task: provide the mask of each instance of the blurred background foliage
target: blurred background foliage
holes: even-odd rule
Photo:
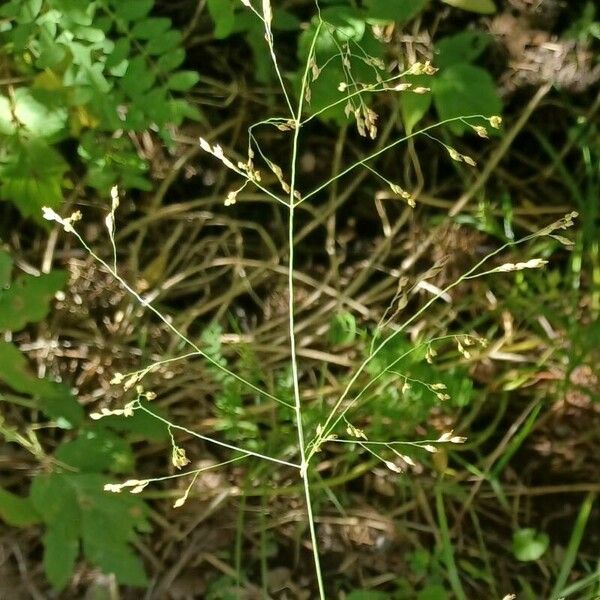
[[[463,282],[387,345],[352,388],[353,404],[336,434],[352,443],[323,445],[313,487],[329,597],[349,600],[502,598],[513,592],[520,598],[600,598],[598,481],[600,437],[598,355],[600,296],[600,95],[600,15],[593,1],[569,3],[558,0],[320,0],[319,32],[299,164],[301,189],[307,191],[392,141],[444,120],[455,120],[394,148],[369,169],[354,171],[300,206],[297,225],[297,319],[305,427],[313,435],[357,367],[379,341],[476,262],[505,243],[541,229],[574,209],[580,214],[574,228],[503,253],[494,265],[537,257],[550,261],[546,268]],[[254,190],[242,190],[234,207],[223,207],[224,197],[239,184],[198,150],[198,135],[223,145],[231,156],[245,161],[249,124],[286,113],[259,19],[239,0],[9,0],[0,6],[0,428],[5,444],[0,455],[0,598],[313,598],[314,592],[300,490],[287,472],[244,461],[193,479],[183,508],[171,508],[190,482],[177,479],[147,487],[139,495],[103,493],[104,484],[123,478],[177,474],[171,453],[176,437],[196,469],[210,466],[231,457],[160,420],[274,456],[294,456],[294,411],[268,402],[198,357],[160,364],[143,381],[158,395],[132,417],[88,418],[93,411],[121,407],[136,396],[110,385],[114,373],[135,371],[185,352],[167,327],[142,308],[67,235],[42,220],[42,205],[65,215],[82,210],[81,232],[101,258],[110,261],[112,246],[103,228],[113,186],[120,192],[116,239],[120,273],[212,358],[278,398],[292,400],[285,319],[285,211]],[[275,43],[286,86],[296,96],[319,20],[311,0],[273,1]],[[365,93],[420,60],[438,71],[401,79],[424,92]],[[288,141],[268,128],[253,130],[257,143],[287,171]],[[437,437],[452,428],[468,441],[431,453],[409,443]],[[386,444],[401,440],[410,445],[386,445],[378,457],[360,443],[361,434]],[[373,114],[379,134],[368,140],[359,122]],[[411,192],[415,209],[395,196],[390,181]],[[503,116],[503,131],[480,130],[492,115]],[[394,459],[402,475],[387,470],[380,458]],[[263,183],[278,190],[274,169]],[[477,162],[472,169],[455,154]]]

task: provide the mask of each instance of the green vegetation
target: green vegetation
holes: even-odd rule
[[[0,593],[63,598],[337,598],[349,600],[556,599],[591,600],[600,596],[597,528],[598,514],[600,275],[598,238],[600,195],[600,102],[593,92],[599,73],[596,7],[543,2],[547,24],[527,1],[506,10],[490,0],[297,0],[213,0],[172,4],[157,0],[12,0],[0,6],[0,434],[7,443],[0,457],[0,531],[8,543],[0,573]]]

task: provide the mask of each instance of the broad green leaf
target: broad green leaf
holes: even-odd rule
[[[181,65],[185,59],[185,50],[181,48],[177,48],[157,59],[156,66],[159,70],[163,72],[167,72],[171,71],[175,69]]]
[[[22,3],[20,18],[26,21],[33,21],[40,11],[42,6],[42,0],[24,0]]]
[[[465,31],[455,35],[442,38],[435,46],[435,51],[436,57],[435,62],[438,67],[442,69],[458,63],[466,63],[473,62],[485,49],[489,44],[491,40],[490,35],[482,31]]]
[[[517,560],[526,562],[538,560],[546,551],[549,545],[550,540],[547,534],[539,532],[533,528],[525,528],[517,531],[513,534],[512,545],[513,553]]]
[[[222,39],[228,37],[233,32],[235,24],[235,5],[233,0],[208,0],[208,11],[215,24],[215,29],[214,34],[217,39]]]
[[[68,165],[57,151],[40,140],[31,140],[17,144],[13,154],[8,156],[4,163],[0,163],[0,199],[13,201],[24,217],[31,217],[41,224],[45,224],[42,215],[42,206],[57,208],[63,200],[62,187],[64,173],[68,170]]]
[[[47,525],[51,526],[62,521],[69,527],[69,538],[78,535],[81,530],[81,521],[77,495],[75,487],[70,484],[72,478],[79,475],[70,474],[52,473],[37,475],[33,480],[30,490],[30,498],[35,508]]]
[[[348,312],[341,312],[334,316],[330,323],[329,332],[329,339],[332,344],[336,345],[345,344],[349,344],[353,342],[356,336],[357,328],[355,316]]]
[[[48,526],[48,535],[52,536],[46,546],[45,559],[46,572],[59,584],[63,581],[68,565],[55,555],[63,547],[68,558],[75,556],[73,539],[77,546],[82,539],[84,556],[107,574],[114,573],[119,583],[137,586],[145,585],[146,579],[142,564],[130,545],[136,538],[136,531],[148,531],[147,507],[139,497],[128,494],[115,494],[102,491],[107,479],[102,475],[82,473],[54,473],[36,477],[32,483],[31,492],[32,501]]]
[[[60,522],[56,522],[50,527],[47,530],[43,537],[44,551],[43,563],[46,576],[54,589],[60,591],[65,587],[71,578],[79,551],[79,544],[77,536]]]
[[[0,250],[0,295],[3,288],[7,288],[10,283],[12,270],[13,262],[11,255],[7,252],[1,249]]]
[[[112,0],[117,10],[115,10],[117,17],[130,21],[136,21],[146,16],[150,11],[154,3],[154,0]]]
[[[67,273],[57,270],[50,273],[37,276],[28,275],[24,274],[18,277],[5,289],[0,289],[0,330],[18,331],[30,323],[40,322],[48,315],[50,303],[56,293],[64,287],[67,281]]]
[[[369,20],[391,22],[389,21],[406,22],[415,16],[427,6],[429,0],[366,0],[367,16]]]
[[[34,136],[44,138],[53,138],[64,131],[68,116],[67,110],[63,103],[58,102],[55,96],[44,90],[35,90],[22,87],[16,89],[14,93],[14,114],[21,124]]]
[[[107,532],[107,523],[100,514],[89,511],[84,514],[83,548],[86,558],[96,565],[105,573],[114,574],[119,584],[137,587],[145,587],[148,582],[142,562],[129,545],[123,543],[115,544],[111,538],[103,539],[98,535]]]
[[[196,121],[202,121],[203,119],[202,115],[195,106],[192,105],[184,99],[173,99],[169,101],[170,117],[171,121],[176,125],[180,125],[185,118]]]
[[[298,31],[301,25],[301,21],[292,13],[284,9],[274,8],[273,22],[272,26],[274,30],[285,31]]]
[[[6,135],[10,135],[14,134],[16,130],[16,126],[13,114],[12,113],[10,101],[4,96],[0,94],[0,134]]]
[[[161,55],[172,50],[180,44],[182,39],[180,31],[171,30],[149,40],[145,48],[146,52],[151,55]]]
[[[496,7],[493,0],[442,0],[442,2],[457,8],[468,11],[483,14],[492,14],[496,12]]]
[[[126,72],[124,76],[121,80],[121,86],[126,93],[134,99],[144,94],[148,89],[152,87],[155,81],[155,74],[149,69],[143,56],[137,56],[130,61]]]
[[[95,472],[110,471],[114,473],[124,473],[130,471],[134,465],[134,456],[128,443],[113,433],[100,427],[80,431],[78,437],[60,444],[55,454],[57,459],[83,472]]]
[[[7,524],[18,527],[26,527],[39,522],[41,518],[30,499],[22,497],[0,488],[0,518]]]
[[[347,595],[347,600],[389,600],[389,594],[382,592],[374,590],[354,590]]]
[[[193,71],[180,71],[170,76],[167,82],[167,88],[178,91],[186,91],[192,88],[199,80],[199,76],[197,72]]]
[[[51,418],[55,419],[60,427],[71,428],[81,423],[83,416],[83,410],[66,385],[44,379],[40,379],[28,370],[27,362],[23,354],[12,344],[8,342],[0,341],[0,380],[17,392],[29,395],[39,400],[39,408]]]
[[[445,590],[444,587],[438,584],[427,584],[418,594],[416,600],[448,600],[448,595]]]
[[[405,129],[408,134],[412,133],[416,125],[427,113],[432,103],[432,95],[430,92],[422,94],[415,93],[408,90],[400,92],[400,108]],[[432,83],[432,77],[425,75],[407,75],[402,82],[411,83],[413,87],[430,87]]]
[[[135,38],[143,40],[148,40],[154,38],[163,34],[170,29],[172,24],[170,19],[164,18],[151,17],[140,21],[135,24],[131,31],[131,35]]]
[[[439,115],[442,120],[475,115],[491,116],[501,114],[502,105],[494,81],[488,72],[478,67],[463,63],[453,65],[439,73],[432,83],[434,102]],[[468,125],[459,121],[456,121],[447,125],[455,134],[461,134],[471,129]],[[485,125],[486,121],[479,119],[470,119],[469,122],[474,125]]]
[[[91,2],[83,2],[80,0],[52,0],[48,3],[59,13],[61,21],[68,25],[75,24],[85,26],[91,25],[95,14],[95,3]]]
[[[111,69],[117,67],[125,61],[129,55],[130,49],[130,42],[125,36],[116,41],[112,51],[107,58],[105,64],[106,68]]]

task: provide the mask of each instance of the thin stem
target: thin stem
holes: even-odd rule
[[[294,196],[296,184],[298,146],[303,103],[310,65],[321,26],[319,22],[312,42],[302,80],[294,129],[292,149],[289,203],[288,236],[289,257],[288,274],[288,317],[291,361],[294,397],[296,426],[299,450],[301,457],[301,475],[303,484],[311,542],[320,599],[325,600],[324,584],[321,571],[317,537],[312,508],[312,503],[309,476],[307,470],[308,464],[305,446],[302,416],[295,334],[294,297],[294,224],[295,201]]]

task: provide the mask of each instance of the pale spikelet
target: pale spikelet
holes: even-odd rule
[[[417,62],[412,65],[407,72],[408,74],[415,75],[432,75],[436,73],[438,69],[431,65],[430,61],[426,61],[425,63]]]
[[[418,87],[411,88],[410,91],[416,94],[425,94],[430,92],[431,88],[423,86],[416,86]]]
[[[502,117],[498,116],[499,115],[494,115],[489,118],[489,122],[492,127],[496,129],[500,128],[502,124]]]
[[[469,156],[467,155],[461,155],[464,162],[470,166],[474,167],[477,165],[476,161]]]
[[[489,138],[488,133],[485,127],[481,126],[473,126],[474,131],[476,132],[478,136],[484,138]]]
[[[110,383],[114,385],[118,385],[122,384],[125,376],[121,373],[120,372],[116,372],[110,381]]]
[[[237,202],[237,198],[238,190],[233,190],[235,191],[231,191],[228,193],[224,202],[224,206],[229,206],[233,205]]]
[[[347,90],[348,86],[345,82],[341,82],[341,84],[340,82],[337,88],[339,90],[337,91],[344,92]]]
[[[453,431],[451,429],[451,431],[443,433],[438,439],[437,441],[440,442],[448,442],[452,439],[453,435]]]
[[[409,83],[400,83],[390,88],[393,91],[399,91],[397,92],[405,91],[411,88],[413,84]]]
[[[467,438],[462,436],[454,436],[449,439],[450,443],[457,444],[461,444],[465,442]]]
[[[233,162],[225,156],[222,148],[220,145],[216,144],[213,146],[203,138],[199,136],[199,144],[202,149],[207,152],[211,154],[221,161],[226,167],[232,170],[236,171],[236,168]]]
[[[172,453],[171,457],[172,463],[178,470],[190,463],[190,461],[187,457],[184,449],[177,446],[173,446]]]
[[[569,213],[564,217],[548,226],[540,231],[537,235],[548,235],[557,230],[558,229],[565,229],[569,228],[573,226],[573,220],[580,215],[575,211]]]
[[[59,215],[52,209],[47,206],[42,207],[43,218],[50,221],[54,221],[58,223],[63,227],[64,231],[70,233],[74,232],[74,229],[71,224],[81,220],[82,216],[81,211],[76,211],[72,213],[70,217],[64,218]]]
[[[273,14],[270,0],[262,0],[262,5],[263,17],[265,21],[265,26],[270,30],[273,17]]]
[[[450,157],[454,160],[458,162],[462,162],[462,155],[455,150],[455,149],[448,147],[447,150]]]
[[[398,473],[403,473],[403,470],[395,463],[391,461],[385,460],[387,461],[384,461],[385,466],[392,471]]]
[[[122,490],[122,486],[119,484],[113,484],[109,483],[104,485],[103,490],[109,492],[116,493],[120,493]]]
[[[431,364],[433,363],[433,359],[437,354],[436,350],[430,345],[427,350],[425,358],[428,363]]]
[[[435,446],[428,444],[422,446],[423,449],[430,453],[436,453],[438,450]]]
[[[518,271],[528,269],[532,269],[541,268],[545,266],[549,261],[538,258],[534,258],[536,259],[531,259],[525,262],[511,263],[505,263],[491,270],[491,272],[505,272]]]
[[[502,600],[514,600],[518,597],[514,594],[508,594],[504,596]]]
[[[407,201],[408,205],[413,208],[416,206],[414,198],[410,193],[402,188],[398,185],[390,182],[389,186],[392,192]]]
[[[351,437],[360,438],[367,440],[367,437],[363,430],[357,428],[351,424],[349,423],[347,426],[346,430],[347,432]]]
[[[122,409],[116,409],[110,410],[106,408],[100,409],[100,412],[94,412],[89,415],[92,420],[98,420],[110,416],[123,416],[128,417],[133,415],[133,407],[130,403]]]

